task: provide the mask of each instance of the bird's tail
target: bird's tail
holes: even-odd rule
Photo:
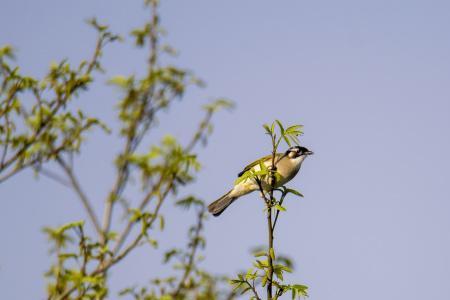
[[[211,203],[208,207],[208,211],[216,217],[220,215],[227,207],[237,199],[237,197],[232,197],[230,196],[231,190],[217,200]]]

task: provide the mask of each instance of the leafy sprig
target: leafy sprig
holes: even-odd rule
[[[292,273],[292,263],[283,257],[277,258],[273,241],[276,227],[280,214],[287,211],[286,206],[283,206],[284,201],[288,195],[303,197],[301,193],[294,189],[283,186],[277,187],[276,182],[280,181],[280,176],[277,171],[276,164],[277,151],[282,140],[290,147],[293,144],[300,144],[298,137],[303,133],[301,125],[296,125],[290,126],[285,129],[280,121],[276,120],[270,125],[263,125],[266,132],[270,137],[272,144],[272,153],[269,165],[263,162],[269,159],[266,157],[254,166],[258,168],[252,167],[239,177],[236,183],[244,182],[250,180],[258,183],[265,204],[265,208],[268,225],[268,246],[266,250],[255,253],[255,260],[253,264],[253,268],[248,269],[246,273],[241,273],[229,282],[242,294],[251,293],[251,299],[262,299],[260,295],[261,289],[265,288],[267,293],[267,300],[276,300],[290,291],[292,299],[303,297],[307,297],[307,286],[296,284],[289,284],[285,283],[285,273]],[[279,192],[279,197],[275,197],[275,192]]]

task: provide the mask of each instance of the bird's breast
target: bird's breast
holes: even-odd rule
[[[282,159],[277,165],[277,172],[281,175],[281,179],[277,186],[282,186],[296,176],[300,169],[303,160],[302,156],[294,159]]]

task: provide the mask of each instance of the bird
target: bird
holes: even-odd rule
[[[208,206],[208,210],[212,215],[216,217],[222,214],[225,209],[240,197],[255,191],[260,190],[260,186],[253,176],[251,177],[239,180],[246,172],[251,170],[256,172],[261,170],[261,165],[264,164],[268,169],[272,169],[272,154],[259,159],[248,165],[238,174],[238,179],[232,189]],[[277,188],[284,185],[297,175],[303,162],[307,156],[311,155],[314,153],[303,146],[293,146],[283,153],[276,153],[274,162],[275,168],[273,168],[279,176],[275,183],[274,187]],[[267,192],[272,188],[270,181],[270,176],[262,176],[260,181],[262,189]]]

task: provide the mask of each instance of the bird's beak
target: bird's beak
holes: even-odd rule
[[[312,155],[315,153],[311,151],[308,151],[304,154],[308,155]]]

